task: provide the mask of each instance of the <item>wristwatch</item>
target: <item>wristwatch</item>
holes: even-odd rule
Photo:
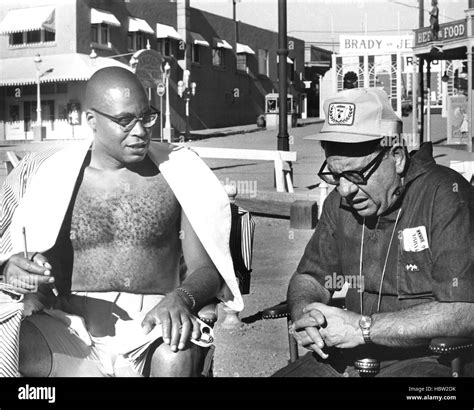
[[[372,316],[368,316],[362,315],[359,321],[359,327],[361,328],[364,340],[366,344],[368,344],[372,343],[371,339],[370,338],[370,329],[373,322],[373,320]]]

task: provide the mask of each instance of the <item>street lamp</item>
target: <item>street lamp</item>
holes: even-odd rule
[[[36,54],[34,60],[36,67],[37,92],[37,117],[36,132],[35,139],[42,140],[44,136],[43,134],[42,121],[41,106],[40,83],[42,77],[52,72],[54,68],[51,68],[41,73],[41,66],[42,60],[40,54]]]
[[[191,99],[195,94],[196,86],[197,86],[195,82],[189,82],[190,76],[190,70],[184,70],[183,75],[183,80],[178,82],[178,93],[180,97],[185,99],[185,106],[186,124],[186,128],[185,135],[187,140],[190,140],[189,117],[189,103]]]
[[[163,75],[166,89],[165,93],[166,95],[166,99],[165,122],[165,126],[163,130],[163,134],[164,138],[167,142],[172,142],[172,131],[170,121],[170,113],[169,92],[169,88],[170,68],[171,68],[168,62],[166,62],[164,67],[164,71]]]

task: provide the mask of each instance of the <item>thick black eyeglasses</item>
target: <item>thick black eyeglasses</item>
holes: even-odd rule
[[[131,114],[119,117],[112,116],[93,108],[91,110],[107,118],[120,126],[124,132],[128,132],[132,130],[138,121],[142,121],[141,122],[144,128],[149,128],[153,126],[156,122],[158,118],[158,110],[151,106],[151,109],[140,117],[137,117]]]
[[[343,177],[349,181],[355,184],[360,185],[366,185],[370,177],[380,165],[387,150],[383,149],[374,159],[361,170],[350,170],[344,171],[340,173],[334,173],[329,171],[323,172],[327,165],[327,161],[325,160],[318,174],[320,178],[329,184],[335,185],[339,185],[340,178]]]

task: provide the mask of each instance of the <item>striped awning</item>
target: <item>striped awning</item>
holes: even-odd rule
[[[179,34],[174,27],[167,25],[158,23],[157,22],[156,27],[157,38],[173,38],[171,39],[181,40],[182,38]]]
[[[232,47],[226,40],[218,38],[213,38],[213,43],[214,47],[218,48],[231,49],[232,49]]]
[[[55,10],[54,6],[44,6],[40,7],[34,7],[19,9],[9,10],[0,24],[0,34],[4,35],[14,33],[32,31],[43,29],[51,31],[55,31]]]
[[[199,45],[201,46],[210,47],[210,45],[208,41],[206,41],[202,35],[198,33],[192,32],[190,32],[190,36],[193,44]]]
[[[93,8],[91,8],[91,24],[99,24],[103,23],[114,26],[121,26],[121,25],[118,19],[111,12],[97,9]]]
[[[239,54],[255,54],[255,52],[247,45],[239,43],[236,43],[236,53]]]
[[[71,54],[47,55],[42,55],[41,72],[52,70],[50,73],[46,74],[41,78],[41,82],[87,81],[93,73],[99,69],[110,66],[119,66],[132,70],[129,66],[111,58],[97,57],[92,59],[86,54],[73,53]],[[35,64],[32,57],[20,57],[18,58],[9,58],[2,60],[0,72],[0,86],[7,86],[36,84],[36,77],[37,73]]]
[[[134,17],[129,17],[129,26],[128,31],[131,32],[143,32],[147,33],[154,34],[154,31],[150,25],[145,20]]]

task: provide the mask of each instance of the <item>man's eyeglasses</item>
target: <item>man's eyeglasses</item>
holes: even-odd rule
[[[355,184],[360,185],[366,185],[370,177],[375,171],[381,163],[385,154],[388,151],[384,148],[374,159],[361,170],[350,170],[344,171],[340,173],[334,173],[329,171],[323,172],[327,165],[327,161],[325,160],[319,172],[318,171],[318,176],[327,183],[334,185],[339,185],[340,178],[343,177],[347,180]]]
[[[135,116],[130,114],[119,117],[112,116],[93,108],[91,110],[107,118],[120,126],[124,132],[128,132],[132,130],[138,121],[142,121],[141,122],[144,128],[149,128],[153,126],[156,122],[158,118],[158,110],[151,106],[151,109],[140,117]]]

